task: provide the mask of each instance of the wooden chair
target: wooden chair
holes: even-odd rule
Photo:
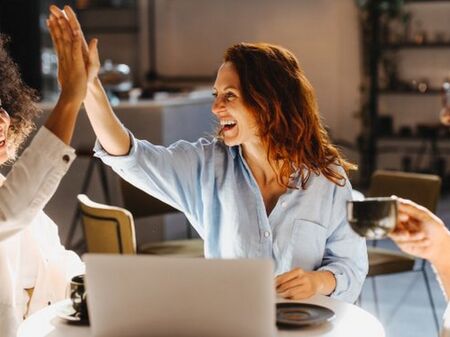
[[[87,252],[92,253],[136,254],[137,251],[136,246],[134,221],[130,212],[123,208],[98,203],[91,200],[84,194],[80,194],[77,196],[79,205],[83,227],[83,231],[85,239]]]
[[[381,197],[395,195],[402,198],[409,199],[429,209],[430,211],[435,212],[440,195],[441,181],[440,177],[435,175],[393,171],[377,170],[372,174],[368,195],[370,197]],[[379,313],[375,276],[406,272],[421,272],[424,278],[425,283],[437,330],[439,330],[439,321],[434,302],[426,269],[426,260],[420,260],[420,268],[414,269],[416,259],[404,253],[386,249],[376,248],[376,241],[373,241],[374,246],[368,246],[369,268],[368,277],[372,277],[372,283],[374,295],[374,300],[377,313],[379,317]]]
[[[169,255],[189,257],[198,257],[203,256],[203,248],[202,241],[192,240],[193,241],[191,246],[184,244],[184,240],[177,240],[166,242],[148,244],[138,248],[136,244],[134,219],[130,211],[124,208],[106,205],[92,201],[85,194],[79,194],[78,198],[87,252],[94,253],[137,254]],[[197,241],[197,245],[193,244]]]
[[[135,219],[140,218],[181,212],[172,207],[151,196],[122,179],[120,179],[122,197],[125,208],[130,211]],[[186,220],[186,233],[187,239],[177,240],[170,240],[142,245],[141,250],[144,254],[167,255],[176,255],[196,257],[203,257],[204,253],[203,240],[199,239],[192,239],[192,229],[191,224]]]

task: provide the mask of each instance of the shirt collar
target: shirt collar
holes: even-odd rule
[[[233,159],[235,159],[237,155],[240,155],[242,158],[242,149],[240,145],[235,145],[237,146],[233,146],[229,147],[229,150]]]

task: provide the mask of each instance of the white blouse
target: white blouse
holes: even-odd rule
[[[76,254],[63,248],[60,242],[56,225],[41,211],[55,191],[61,179],[67,171],[75,157],[74,149],[68,146],[46,128],[41,128],[30,145],[14,165],[0,189],[0,337],[12,337],[16,335],[16,330],[22,319],[29,299],[24,289],[33,287],[34,291],[29,306],[28,314],[32,313],[46,305],[65,297],[66,288],[71,276],[84,273],[84,266]]]

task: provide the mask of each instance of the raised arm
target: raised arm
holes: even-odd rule
[[[113,111],[100,81],[97,76],[100,65],[97,46],[96,42],[92,42],[88,46],[83,36],[80,25],[73,10],[69,6],[65,6],[64,11],[53,5],[50,8],[52,14],[57,18],[61,30],[66,31],[79,32],[82,40],[82,45],[84,56],[88,71],[87,88],[87,94],[84,103],[90,122],[99,141],[103,147],[109,154],[118,156],[128,154],[130,147],[130,138],[127,131],[123,126]]]
[[[39,131],[31,144],[14,165],[0,189],[0,241],[8,238],[20,231],[29,224],[44,207],[55,191],[61,179],[68,169],[75,156],[74,150],[66,145],[70,143],[79,109],[85,96],[87,87],[86,82],[87,75],[81,47],[81,38],[79,34],[61,30],[54,17],[49,19],[48,25],[58,57],[58,75],[61,88],[61,94],[43,129]]]
[[[61,29],[57,17],[51,16],[47,22],[54,46],[58,56],[58,78],[61,88],[61,92],[57,103],[44,126],[65,143],[69,145],[72,138],[76,120],[79,110],[83,100],[86,95],[87,83],[87,74],[83,58],[82,47],[82,40],[79,32]],[[61,24],[68,24],[61,20]]]

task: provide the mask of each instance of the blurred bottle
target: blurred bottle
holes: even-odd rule
[[[111,104],[111,105],[115,106],[119,104],[119,98],[117,94],[129,92],[132,88],[132,79],[129,65],[123,64],[117,64],[113,63],[111,59],[107,59],[102,66],[99,71],[99,77],[104,87]]]
[[[440,112],[440,119],[443,125],[450,126],[450,79],[446,78],[443,83],[441,88],[442,108]]]
[[[59,94],[59,88],[57,76],[57,57],[55,53],[52,48],[42,48],[41,55],[41,68],[43,80],[42,93],[42,98],[47,101],[56,101]]]

